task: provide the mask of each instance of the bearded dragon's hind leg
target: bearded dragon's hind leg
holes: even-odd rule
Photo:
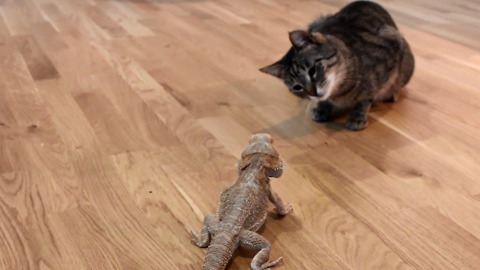
[[[252,261],[251,266],[253,270],[267,270],[281,262],[284,259],[281,257],[271,261],[269,261],[271,245],[269,241],[260,235],[254,232],[246,230],[242,230],[240,234],[239,241],[240,239],[239,246],[240,246],[246,249],[253,250],[260,250],[255,256]]]
[[[208,247],[209,243],[210,245],[211,236],[213,233],[214,235],[217,230],[219,221],[217,217],[215,215],[211,214],[207,214],[204,219],[202,229],[200,233],[201,234],[194,233],[196,232],[191,231],[191,242],[197,246],[203,248]]]

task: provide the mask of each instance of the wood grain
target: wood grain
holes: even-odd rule
[[[270,217],[261,232],[272,244],[272,257],[283,256],[285,261],[277,269],[362,269],[369,270],[412,269],[477,269],[480,264],[480,123],[478,119],[480,92],[479,4],[471,0],[425,2],[414,0],[380,2],[391,12],[416,55],[416,73],[398,103],[372,107],[369,128],[361,132],[350,132],[342,128],[343,117],[327,125],[310,121],[309,110],[314,104],[290,95],[280,81],[262,74],[257,69],[283,56],[289,45],[287,32],[304,26],[315,16],[335,11],[350,1],[316,0],[295,1],[275,0],[228,1],[224,0],[149,1],[75,0],[0,0],[0,269],[200,269],[205,251],[191,244],[188,231],[199,228],[205,214],[214,212],[222,189],[236,179],[235,163],[252,132],[269,132],[286,164],[283,178],[271,180],[273,187],[285,200],[294,203],[294,214],[281,219]],[[228,269],[248,269],[253,254],[239,250]]]

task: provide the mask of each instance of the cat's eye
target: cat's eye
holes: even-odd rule
[[[293,91],[298,92],[299,92],[303,90],[303,87],[301,85],[297,84],[293,86],[292,89]]]

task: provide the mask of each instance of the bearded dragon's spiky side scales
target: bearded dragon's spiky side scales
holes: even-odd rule
[[[203,270],[224,270],[238,247],[259,251],[250,263],[253,270],[268,269],[276,265],[281,261],[282,257],[269,261],[271,243],[256,232],[266,221],[268,201],[272,202],[275,206],[275,211],[280,215],[286,215],[292,211],[292,205],[284,205],[276,193],[271,190],[269,177],[280,177],[283,172],[283,163],[274,147],[272,138],[267,134],[257,134],[252,136],[238,163],[239,178],[233,185],[225,189],[221,194],[219,211],[217,215],[209,214],[205,216],[202,229],[199,235],[191,231],[192,243],[200,247],[209,247],[205,259]]]

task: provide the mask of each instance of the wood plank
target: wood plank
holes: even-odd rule
[[[33,263],[32,254],[33,252],[28,243],[28,237],[26,234],[26,229],[15,219],[14,210],[6,206],[3,201],[0,200],[0,216],[3,220],[7,220],[10,222],[0,222],[0,232],[1,236],[0,245],[1,255],[0,266],[4,269],[26,269],[31,268]]]
[[[353,183],[337,173],[336,177],[323,177],[321,182],[317,180],[316,184],[350,212],[373,230],[398,254],[408,262],[417,268],[426,269],[430,268],[449,269],[473,269],[480,259],[477,253],[470,255],[468,253],[469,259],[465,260],[461,254],[465,249],[457,247],[462,244],[477,245],[479,241],[476,237],[469,237],[467,243],[462,239],[455,238],[456,243],[453,245],[445,245],[444,239],[431,237],[435,234],[442,234],[440,231],[445,229],[440,227],[429,227],[430,230],[423,228],[428,223],[423,223],[417,219],[412,219],[400,212],[391,213],[386,209],[380,209],[378,205],[365,193]],[[309,168],[303,167],[301,170],[312,175],[316,175],[318,170],[322,170],[322,168]],[[323,170],[332,170],[328,165],[323,167]],[[414,237],[409,236],[412,232],[416,233]],[[388,230],[388,234],[384,233]]]
[[[74,161],[75,167],[83,183],[88,199],[92,202],[102,221],[105,225],[109,240],[118,250],[118,257],[126,256],[129,260],[134,262],[139,265],[146,265],[152,268],[173,267],[184,265],[184,262],[179,262],[174,259],[179,256],[183,257],[185,252],[179,247],[172,246],[158,235],[145,216],[141,214],[141,210],[137,207],[119,178],[111,162],[105,157],[93,156],[87,159],[79,159]],[[159,253],[158,250],[169,250],[169,253]],[[129,219],[128,216],[133,216],[138,217],[135,219]],[[128,234],[124,234],[125,229],[132,232]],[[137,229],[139,225],[143,228],[141,230]],[[175,237],[171,235],[171,239]]]
[[[279,59],[289,47],[288,32],[305,27],[315,16],[334,12],[351,1],[313,0],[254,0],[250,1],[204,0],[121,1],[107,0],[0,0],[0,269],[198,269],[202,265],[205,251],[190,243],[189,230],[199,230],[205,213],[215,212],[221,190],[236,180],[237,173],[234,165],[252,133],[269,132],[286,164],[283,178],[272,180],[272,186],[284,200],[294,204],[294,213],[282,219],[269,218],[260,233],[272,243],[272,257],[283,256],[285,260],[277,269],[477,269],[480,264],[480,184],[479,179],[480,123],[478,119],[480,59],[478,3],[474,0],[424,2],[415,0],[379,1],[392,15],[411,46],[416,58],[415,74],[397,103],[374,106],[369,115],[370,127],[359,133],[343,129],[344,115],[329,123],[314,123],[309,114],[316,102],[292,96],[280,80],[259,72],[259,68]],[[254,254],[240,249],[227,269],[248,269]]]
[[[30,72],[30,73],[34,80],[40,80],[58,78],[59,74],[46,54],[42,50],[39,46],[37,41],[31,35],[26,37],[17,39],[17,47],[19,51],[22,55]]]
[[[122,265],[122,261],[116,251],[108,238],[108,233],[98,214],[92,207],[87,206],[84,206],[74,209],[55,215],[49,217],[49,222],[52,224],[53,234],[58,243],[58,251],[63,259],[64,265],[84,269],[119,269],[125,267],[138,267],[138,264]]]

